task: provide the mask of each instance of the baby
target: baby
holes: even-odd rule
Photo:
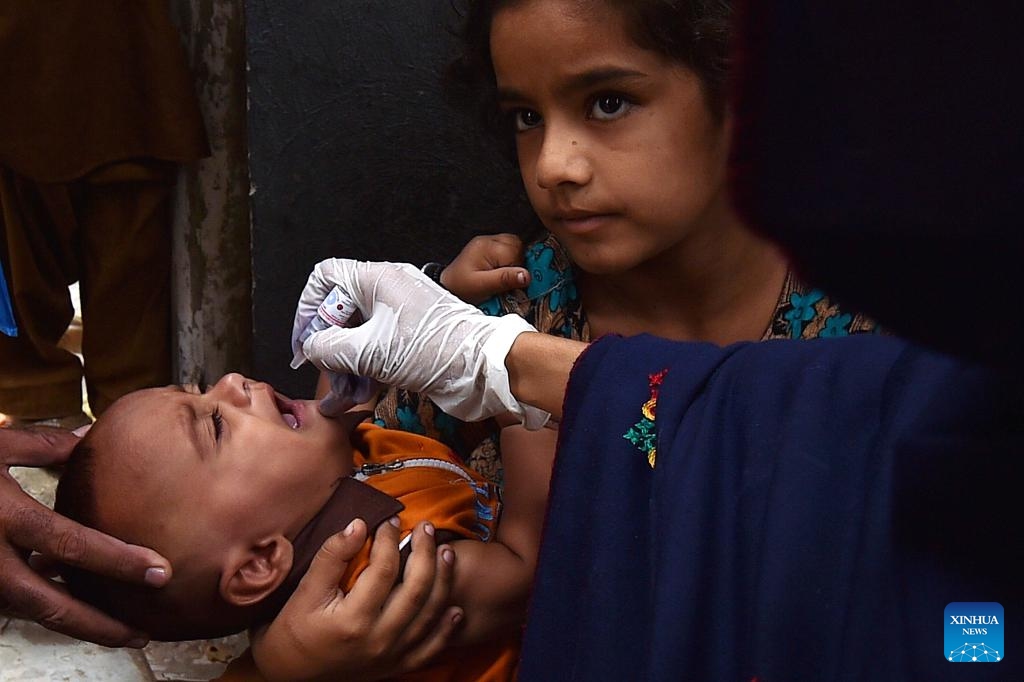
[[[161,640],[210,639],[270,621],[294,589],[322,542],[358,516],[370,526],[397,515],[405,542],[416,523],[431,521],[439,543],[458,539],[453,600],[466,610],[458,641],[465,644],[491,640],[496,632],[515,632],[523,617],[539,539],[550,461],[524,456],[525,470],[519,471],[512,456],[504,505],[496,489],[462,466],[444,446],[427,438],[361,423],[357,412],[332,420],[319,415],[315,401],[292,401],[278,394],[268,385],[230,373],[207,391],[177,386],[136,391],[115,402],[79,443],[58,483],[56,510],[128,542],[151,547],[170,559],[174,572],[168,585],[160,590],[126,585],[68,568],[64,575],[73,593]],[[347,590],[366,561],[367,549],[351,564],[341,587]],[[503,644],[488,655],[514,661]]]

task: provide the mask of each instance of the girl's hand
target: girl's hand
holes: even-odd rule
[[[441,284],[467,303],[478,304],[496,295],[507,291],[526,287],[530,281],[530,274],[525,268],[519,267],[523,261],[523,243],[515,234],[504,233],[500,234],[477,236],[470,240],[455,259],[441,273]]]
[[[399,570],[398,529],[386,522],[377,530],[370,554],[370,562],[347,595],[338,587],[348,563],[366,542],[366,524],[358,520],[342,532],[326,540],[292,597],[265,631],[254,634],[252,648],[254,659],[262,674],[270,680],[379,680],[422,667],[444,648],[463,615],[461,608],[447,606],[453,575],[454,552],[449,547],[435,548],[432,528],[422,523],[414,532],[411,552],[400,585],[394,586]]]

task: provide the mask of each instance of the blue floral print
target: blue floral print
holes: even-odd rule
[[[834,338],[848,336],[848,326],[852,320],[852,315],[847,313],[833,316],[825,320],[825,325],[819,335],[822,338]]]
[[[415,408],[410,405],[400,405],[397,410],[397,417],[399,424],[398,428],[403,431],[424,435],[426,431]]]
[[[790,324],[790,338],[801,338],[803,331],[803,324],[815,318],[815,310],[814,305],[824,297],[824,293],[817,289],[813,289],[804,294],[792,292],[790,298],[790,304],[794,307],[785,313],[784,317]]]

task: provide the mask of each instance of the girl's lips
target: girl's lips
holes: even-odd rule
[[[569,233],[580,234],[593,231],[599,228],[605,224],[612,218],[612,214],[590,214],[586,215],[563,216],[557,219]]]

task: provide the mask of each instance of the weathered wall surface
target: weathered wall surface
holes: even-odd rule
[[[452,56],[455,41],[451,32],[457,21],[450,0],[333,0],[329,2],[282,3],[275,0],[251,0],[246,4],[249,98],[249,127],[253,247],[254,373],[296,396],[311,392],[314,374],[308,367],[298,373],[288,369],[290,331],[295,302],[313,264],[329,256],[421,262],[449,259],[474,232],[511,229],[526,221],[520,181],[512,162],[498,153],[496,145],[481,135],[475,121],[445,104],[440,75]]]
[[[243,0],[171,0],[171,13],[182,32],[187,55],[197,83],[197,91],[212,150],[211,156],[181,173],[175,210],[174,259],[175,371],[181,381],[213,380],[229,371],[250,371],[252,330],[250,238],[245,106],[245,29]]]

